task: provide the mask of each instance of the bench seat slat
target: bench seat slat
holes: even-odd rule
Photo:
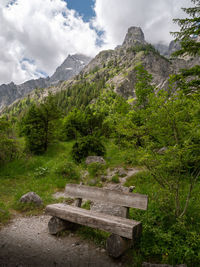
[[[88,199],[97,202],[111,203],[116,205],[135,208],[145,210],[147,209],[148,201],[148,196],[146,195],[135,193],[126,193],[112,190],[103,188],[92,187],[88,186],[73,184],[67,184],[65,188],[65,192],[68,196],[72,197]]]
[[[48,205],[46,208],[46,213],[53,216],[75,223],[99,229],[116,234],[129,239],[132,239],[135,232],[140,231],[141,227],[141,223],[136,221],[120,217],[113,216],[101,213],[94,212],[89,210],[85,210],[81,208],[75,207],[69,205],[63,204],[51,204],[53,205]]]

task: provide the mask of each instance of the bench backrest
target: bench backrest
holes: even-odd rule
[[[71,197],[73,197],[83,199],[88,199],[97,202],[111,203],[117,205],[124,207],[128,207],[135,208],[143,210],[147,210],[148,200],[148,196],[146,195],[135,193],[126,193],[107,189],[88,186],[83,185],[71,184],[67,184],[65,188],[65,192]]]

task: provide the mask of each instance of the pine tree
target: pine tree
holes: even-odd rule
[[[189,15],[189,18],[172,20],[180,26],[180,31],[172,33],[176,38],[176,41],[180,41],[181,49],[175,52],[172,56],[189,56],[193,57],[196,56],[200,56],[200,0],[190,0],[195,6],[188,8],[182,8],[185,13]],[[200,66],[196,65],[189,69],[182,69],[179,74],[174,77],[178,87],[184,91],[186,95],[190,95],[194,93],[199,93],[200,83]]]
[[[56,121],[59,116],[59,112],[55,104],[54,98],[50,95],[45,99],[44,103],[41,104],[37,106],[38,105],[33,104],[30,108],[25,116],[22,121],[22,133],[25,135],[26,139],[26,145],[28,149],[32,152],[36,154],[44,153],[47,149],[50,142],[53,138],[53,136],[56,126]]]
[[[191,0],[191,2],[195,4],[195,6],[188,8],[182,8],[182,9],[185,13],[189,15],[189,18],[181,19],[174,19],[173,21],[179,25],[180,26],[180,30],[181,31],[172,33],[175,37],[176,41],[180,41],[181,47],[180,51],[175,52],[175,55],[182,55],[199,56],[200,54],[200,40],[198,39],[200,36],[200,0]]]

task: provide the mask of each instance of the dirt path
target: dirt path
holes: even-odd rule
[[[113,260],[107,255],[106,251],[95,246],[94,243],[88,241],[82,240],[78,237],[72,234],[61,237],[57,237],[49,235],[47,227],[50,216],[41,215],[43,216],[24,217],[20,217],[16,219],[9,225],[3,228],[0,232],[0,267],[35,267],[39,266],[46,267],[56,266],[85,267],[92,267],[90,266],[100,267],[125,266],[120,260]]]

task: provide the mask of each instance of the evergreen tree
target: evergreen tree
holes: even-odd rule
[[[53,138],[53,136],[56,126],[56,120],[59,116],[59,112],[55,104],[55,102],[53,96],[49,95],[41,105],[37,106],[34,104],[32,105],[25,116],[22,121],[22,133],[25,135],[26,139],[26,145],[28,149],[32,152],[36,154],[44,153],[47,149],[48,145]]]
[[[191,1],[194,5],[193,7],[187,8],[182,8],[182,9],[185,13],[189,15],[189,18],[181,19],[173,19],[175,20],[172,20],[180,26],[180,30],[181,31],[172,33],[176,38],[176,41],[180,41],[181,47],[180,51],[175,52],[175,55],[181,55],[200,56],[200,43],[197,39],[200,35],[200,1],[198,0],[191,0]]]
[[[185,13],[189,15],[189,17],[184,19],[174,19],[174,22],[180,26],[180,31],[172,33],[176,38],[176,41],[179,41],[181,45],[181,49],[175,52],[172,56],[200,56],[200,39],[199,41],[200,35],[200,0],[191,0],[194,6],[189,8],[182,8]],[[177,87],[184,91],[187,95],[199,92],[200,84],[200,66],[197,65],[189,69],[184,69],[180,71],[180,74],[174,76],[174,79],[177,83]]]
[[[142,107],[145,108],[148,106],[149,98],[150,94],[153,93],[154,89],[153,85],[151,84],[152,80],[152,75],[147,72],[144,68],[143,65],[138,65],[136,68],[135,66],[136,76],[135,92],[137,99],[137,105]]]

